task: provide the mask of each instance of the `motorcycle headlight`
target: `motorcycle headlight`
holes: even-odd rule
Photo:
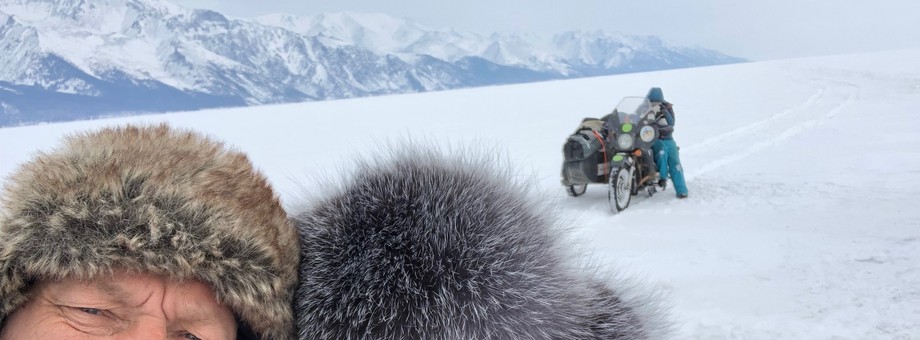
[[[618,147],[622,150],[628,150],[633,148],[633,146],[634,140],[632,136],[628,134],[622,134],[617,137],[617,143]]]
[[[647,142],[652,142],[655,137],[655,132],[652,126],[644,126],[640,131],[640,137],[642,141]]]

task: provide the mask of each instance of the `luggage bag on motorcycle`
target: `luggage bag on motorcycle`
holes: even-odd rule
[[[565,185],[596,183],[604,181],[604,150],[603,121],[592,118],[586,118],[575,132],[567,138],[563,148],[564,159],[563,174],[563,181]]]

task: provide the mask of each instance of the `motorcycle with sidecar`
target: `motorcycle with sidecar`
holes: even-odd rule
[[[573,134],[568,137],[563,147],[562,185],[570,196],[577,197],[585,193],[589,184],[607,184],[609,207],[616,213],[628,208],[632,197],[644,191],[651,197],[657,191],[656,184],[657,173],[652,151],[652,145],[659,137],[655,111],[647,97],[624,97],[611,113],[599,118],[585,118]]]

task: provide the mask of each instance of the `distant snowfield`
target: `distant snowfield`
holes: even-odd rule
[[[920,339],[920,62],[920,49],[777,61],[418,94],[206,111],[0,129],[0,177],[5,177],[36,151],[52,148],[63,135],[108,125],[160,121],[203,131],[246,152],[276,186],[286,204],[294,204],[304,188],[311,193],[319,190],[316,179],[333,177],[359,155],[371,156],[406,138],[445,145],[474,144],[481,149],[502,151],[516,168],[515,174],[537,185],[594,259],[640,278],[649,287],[667,292],[677,326],[676,339]],[[660,86],[677,111],[676,137],[688,179],[690,199],[677,200],[672,189],[651,198],[638,197],[623,214],[610,214],[604,186],[591,186],[583,197],[567,198],[559,182],[562,143],[584,117],[606,115],[624,95],[644,95],[650,86]]]

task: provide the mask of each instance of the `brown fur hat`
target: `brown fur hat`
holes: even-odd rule
[[[37,156],[8,178],[0,205],[0,323],[29,299],[30,286],[37,281],[64,278],[91,279],[121,270],[159,274],[178,280],[197,279],[209,285],[219,301],[231,308],[246,327],[263,339],[287,339],[293,336],[291,301],[296,282],[299,251],[296,232],[263,175],[256,171],[245,155],[192,132],[177,130],[161,125],[150,127],[119,127],[69,137],[60,148]]]

